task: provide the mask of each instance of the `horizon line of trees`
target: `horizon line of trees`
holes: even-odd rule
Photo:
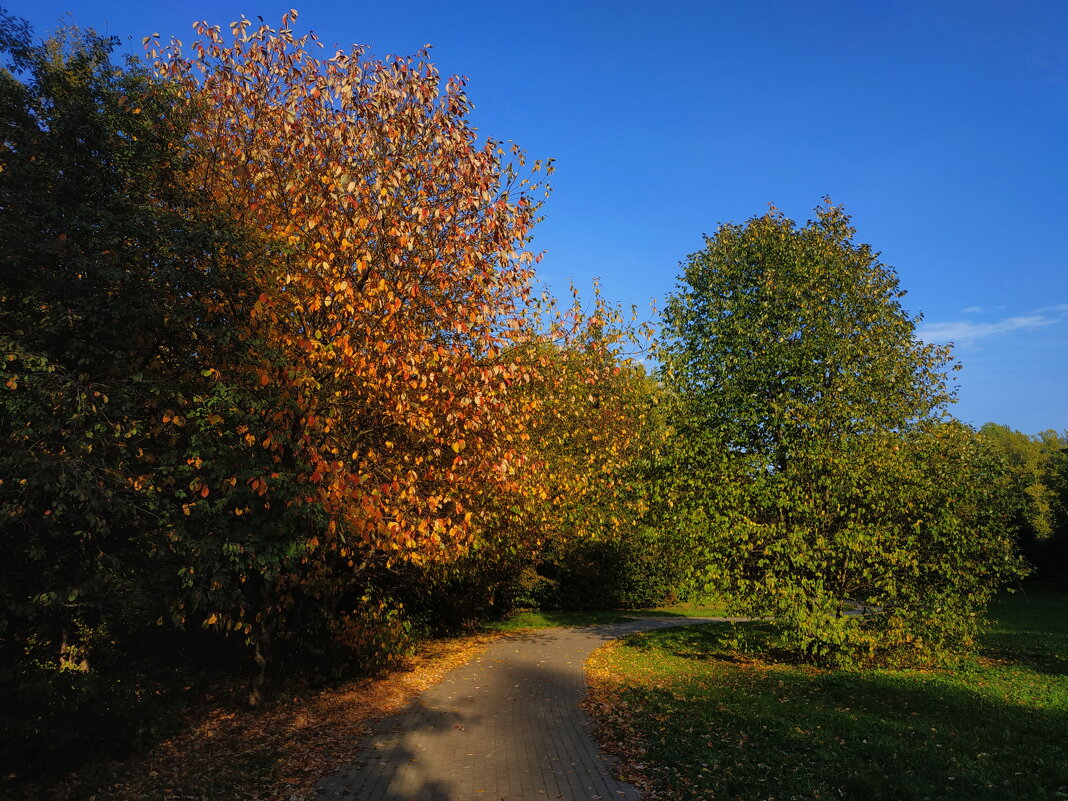
[[[777,617],[784,646],[817,663],[848,665],[935,663],[971,648],[987,601],[998,587],[1025,574],[1020,552],[1054,572],[1064,563],[1068,433],[1031,438],[992,424],[978,432],[949,418],[951,351],[918,342],[894,274],[856,235],[843,209],[828,202],[801,228],[777,211],[720,229],[688,262],[657,330],[602,299],[561,301],[535,291],[537,257],[529,248],[552,163],[528,162],[520,148],[476,137],[462,79],[442,79],[426,52],[382,62],[359,47],[317,59],[290,11],[277,29],[240,20],[228,32],[202,23],[192,46],[146,40],[148,60],[112,61],[113,40],[73,29],[36,44],[26,23],[0,11],[0,369],[0,699],[13,721],[1,745],[5,767],[30,772],[129,748],[145,733],[154,698],[206,669],[248,676],[250,704],[263,704],[270,676],[309,674],[322,681],[397,664],[417,639],[526,606],[651,606],[667,598],[721,596],[738,611]],[[882,612],[858,620],[844,615],[846,603],[875,604]],[[638,355],[659,363],[649,375]]]

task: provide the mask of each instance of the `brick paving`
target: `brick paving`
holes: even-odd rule
[[[636,789],[613,778],[608,758],[599,752],[588,731],[589,717],[578,705],[587,692],[583,663],[595,648],[613,638],[648,629],[707,622],[716,618],[641,618],[630,622],[578,628],[545,629],[496,641],[480,657],[453,671],[400,714],[379,722],[360,747],[365,759],[319,780],[316,801],[471,801],[475,799],[550,799],[568,801],[595,801],[599,799],[639,799]]]

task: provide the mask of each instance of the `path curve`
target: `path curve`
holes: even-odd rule
[[[550,799],[568,801],[640,798],[634,787],[614,779],[608,758],[601,754],[589,733],[589,717],[578,705],[588,692],[583,665],[590,653],[604,642],[636,631],[725,620],[721,618],[672,618],[646,617],[623,623],[574,628],[545,629],[504,638],[491,644],[483,655],[448,673],[441,683],[427,691],[401,713],[379,722],[360,747],[365,759],[319,780],[316,801],[471,801],[475,799]]]

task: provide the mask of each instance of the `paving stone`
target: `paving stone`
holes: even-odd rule
[[[317,786],[316,801],[469,801],[473,799],[575,801],[634,801],[640,797],[635,788],[614,778],[606,757],[600,753],[589,732],[590,719],[578,705],[588,692],[583,665],[591,652],[606,641],[637,631],[711,621],[717,618],[641,618],[630,622],[578,628],[546,629],[498,640],[481,656],[447,674],[441,683],[425,692],[401,713],[379,722],[361,745],[362,760],[320,780]]]

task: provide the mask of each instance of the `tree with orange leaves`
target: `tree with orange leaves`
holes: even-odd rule
[[[446,572],[426,568],[406,584],[418,607],[431,610],[444,623],[461,624],[491,614],[506,614],[517,605],[572,605],[583,601],[603,605],[649,602],[651,594],[621,593],[622,584],[663,587],[666,563],[660,537],[642,525],[648,508],[643,472],[662,444],[666,432],[658,415],[656,382],[647,374],[640,359],[651,343],[652,325],[638,323],[636,308],[629,313],[604,299],[596,283],[591,297],[584,300],[574,286],[569,307],[547,292],[531,299],[514,344],[500,356],[512,362],[524,380],[508,388],[511,408],[507,424],[522,456],[512,489],[486,496],[487,517],[470,553]],[[646,573],[650,580],[632,581],[634,570]]]
[[[524,432],[514,429],[517,398],[508,388],[527,378],[522,365],[501,355],[519,334],[534,257],[526,248],[539,206],[533,196],[543,188],[520,176],[525,156],[492,140],[480,144],[467,119],[470,108],[460,77],[442,82],[425,49],[412,58],[372,59],[358,46],[324,60],[313,57],[314,35],[295,36],[291,10],[277,30],[242,20],[232,25],[228,41],[217,26],[196,25],[200,39],[184,53],[179,43],[146,42],[161,77],[178,84],[195,120],[189,142],[201,155],[185,180],[261,238],[268,253],[255,277],[262,290],[248,326],[275,358],[237,377],[220,365],[220,380],[257,384],[272,392],[272,405],[255,410],[261,424],[254,440],[275,465],[234,475],[202,477],[203,503],[238,486],[268,500],[286,482],[279,503],[309,505],[323,512],[323,529],[307,531],[298,563],[258,577],[263,598],[212,612],[209,621],[239,626],[261,647],[284,604],[277,596],[280,588],[325,581],[323,593],[336,597],[363,587],[351,578],[370,566],[447,563],[465,552],[485,525],[488,500],[514,490]],[[247,410],[218,411],[220,430]]]

